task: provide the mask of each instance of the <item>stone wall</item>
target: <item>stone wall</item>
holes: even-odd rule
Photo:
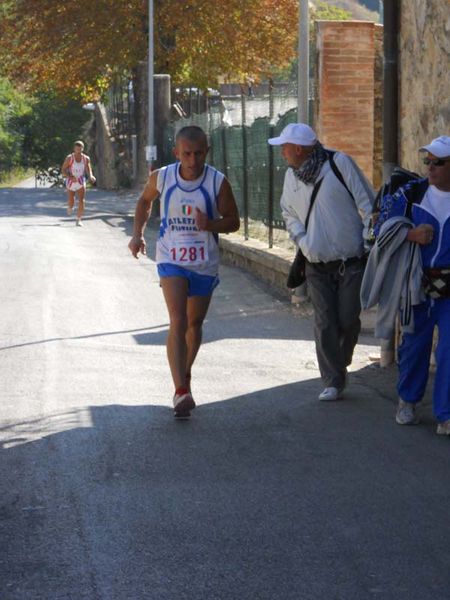
[[[379,120],[382,109],[380,105],[382,69],[380,67],[380,59],[382,55],[382,44],[380,40],[380,27],[374,23],[358,21],[316,21],[318,58],[317,62],[318,98],[316,117],[316,127],[319,138],[328,146],[350,154],[358,163],[370,181],[378,186],[381,170],[382,130]],[[377,117],[377,125],[375,128],[375,117]]]
[[[401,0],[399,52],[400,119],[399,126],[399,151],[400,165],[419,172],[422,168],[417,151],[418,147],[428,142],[433,138],[443,134],[450,135],[450,4],[448,0]]]
[[[117,150],[115,141],[110,132],[105,108],[102,103],[97,103],[95,109],[95,172],[98,187],[108,190],[119,188],[117,162]]]

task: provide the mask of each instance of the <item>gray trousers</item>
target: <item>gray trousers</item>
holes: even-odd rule
[[[360,289],[365,266],[365,260],[351,259],[350,262],[316,263],[306,263],[306,274],[309,294],[314,310],[314,330],[317,358],[322,379],[326,387],[335,387],[341,390],[345,387],[347,371],[347,367],[351,364],[354,349],[356,345],[361,326],[360,317],[361,308],[360,299]]]

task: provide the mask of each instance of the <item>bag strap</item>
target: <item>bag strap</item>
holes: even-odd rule
[[[334,160],[334,156],[335,152],[333,151],[327,150],[328,158],[330,165],[331,168],[334,174],[341,183],[345,188],[351,197],[353,201],[355,200],[353,195],[345,181],[342,174],[338,168]]]
[[[312,192],[311,197],[310,204],[308,210],[307,216],[305,222],[305,231],[306,233],[307,229],[312,209],[317,195],[321,186],[323,180],[323,176],[319,181],[317,181]]]
[[[422,201],[426,193],[429,186],[428,178],[420,181],[414,182],[415,185],[413,185],[408,189],[404,193],[407,203],[406,207],[405,216],[410,219],[412,218],[412,214],[413,204],[420,204]]]

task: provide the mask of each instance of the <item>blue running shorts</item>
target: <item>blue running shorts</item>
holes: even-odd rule
[[[179,266],[169,263],[162,263],[157,265],[158,271],[160,278],[169,277],[181,277],[188,280],[188,297],[197,296],[210,296],[219,283],[219,277],[217,276],[202,275]]]

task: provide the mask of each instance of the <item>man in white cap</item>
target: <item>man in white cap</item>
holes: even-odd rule
[[[281,202],[282,213],[290,236],[306,257],[306,276],[310,298],[314,309],[316,350],[320,372],[325,387],[319,396],[319,400],[330,401],[340,399],[347,381],[347,368],[351,363],[360,330],[360,288],[365,262],[364,238],[367,234],[373,203],[373,190],[354,161],[344,153],[327,150],[318,140],[316,134],[307,124],[293,123],[285,127],[279,137],[268,139],[270,145],[281,145],[283,157],[290,168],[286,172]]]
[[[450,213],[450,136],[440,136],[418,150],[426,154],[423,160],[428,172],[426,178],[412,181],[401,188],[392,196],[384,196],[381,208],[381,213],[375,229],[375,235],[387,219],[400,215],[409,217],[415,226],[408,233],[407,239],[420,245],[424,279],[425,302],[414,307],[415,333],[404,334],[398,354],[399,372],[398,392],[399,398],[396,420],[399,425],[413,425],[419,422],[415,407],[423,398],[428,378],[434,327],[438,327],[439,339],[436,351],[436,375],[433,394],[433,412],[438,422],[437,434],[450,435]]]

